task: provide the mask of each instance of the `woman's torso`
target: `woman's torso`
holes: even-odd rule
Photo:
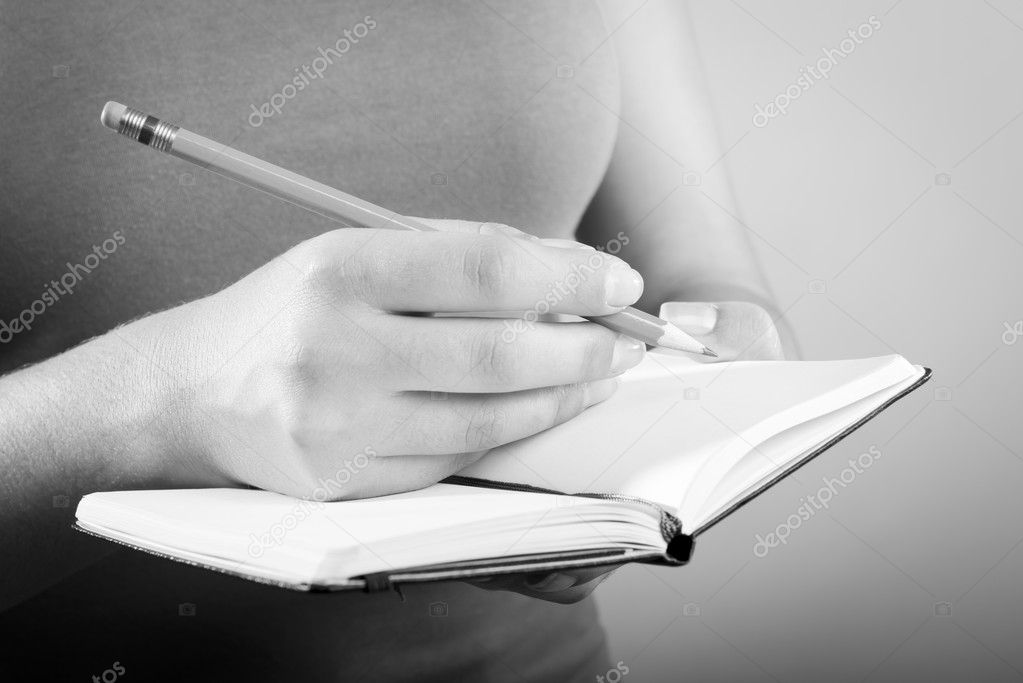
[[[135,317],[216,292],[298,242],[335,227],[324,219],[110,134],[97,121],[104,101],[118,100],[397,211],[414,215],[500,221],[549,237],[571,234],[606,169],[616,130],[617,78],[604,27],[593,2],[571,2],[103,3],[32,2],[7,7],[0,29],[0,61],[4,66],[0,112],[0,288],[0,320],[12,320],[116,232],[124,241],[87,273],[79,268],[73,290],[50,301],[27,329],[0,346],[0,372],[40,361]],[[208,679],[216,669],[276,679],[289,670],[297,681],[362,676],[368,680],[459,676],[471,680],[532,680],[539,672],[576,671],[589,677],[607,669],[577,671],[602,655],[602,638],[591,602],[565,607],[451,583],[408,589],[404,603],[397,595],[304,595],[258,586],[123,550],[2,616],[3,627],[27,655],[35,638],[60,639],[96,665],[82,677],[103,671],[115,660],[147,681],[186,665]],[[195,616],[178,616],[182,603],[195,604]]]

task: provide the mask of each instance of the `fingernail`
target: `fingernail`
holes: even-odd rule
[[[507,225],[496,223],[485,223],[480,226],[479,231],[479,235],[499,235],[533,241],[539,241],[539,238],[531,234]]]
[[[618,387],[619,381],[617,377],[614,377],[591,382],[586,386],[586,398],[585,403],[588,407],[601,402],[612,396]]]
[[[704,335],[711,333],[715,329],[718,318],[718,308],[715,304],[700,302],[667,302],[661,306],[660,316],[691,334]]]
[[[590,251],[596,251],[593,247],[573,240],[556,238],[540,238],[538,241],[543,245],[556,248],[573,249],[578,249]]]
[[[636,365],[643,359],[646,349],[643,343],[635,339],[625,335],[619,335],[614,345],[610,371],[613,374],[618,374]]]
[[[643,279],[639,272],[631,268],[623,262],[619,262],[612,265],[607,276],[605,292],[605,303],[610,306],[619,307],[627,306],[637,301],[643,292]]]

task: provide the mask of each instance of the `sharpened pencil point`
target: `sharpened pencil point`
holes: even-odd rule
[[[673,324],[661,320],[662,324],[662,334],[657,341],[657,346],[668,349],[697,354],[708,355],[706,346]]]
[[[703,355],[714,358],[718,358],[720,356],[711,349],[705,346],[703,349],[702,354]]]

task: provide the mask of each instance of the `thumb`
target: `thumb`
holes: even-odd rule
[[[700,362],[735,360],[779,360],[783,358],[780,340],[770,314],[763,308],[752,302],[667,302],[661,306],[660,316],[697,338],[719,354],[718,360],[700,357],[694,359]]]

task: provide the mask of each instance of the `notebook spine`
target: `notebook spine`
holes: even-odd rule
[[[666,559],[675,564],[687,563],[691,557],[693,548],[693,536],[684,533],[681,520],[662,506],[652,501],[631,495],[611,493],[582,493],[570,494],[551,489],[521,484],[454,475],[445,479],[444,483],[526,492],[609,500],[642,504],[654,508],[660,514],[660,529],[662,537],[666,543]]]
[[[667,544],[666,549],[666,558],[676,564],[684,564],[690,560],[694,544],[692,536],[684,533],[682,522],[678,517],[654,502],[638,497],[619,494],[581,493],[576,496],[639,503],[651,506],[658,510],[660,514],[660,529],[662,537]]]

